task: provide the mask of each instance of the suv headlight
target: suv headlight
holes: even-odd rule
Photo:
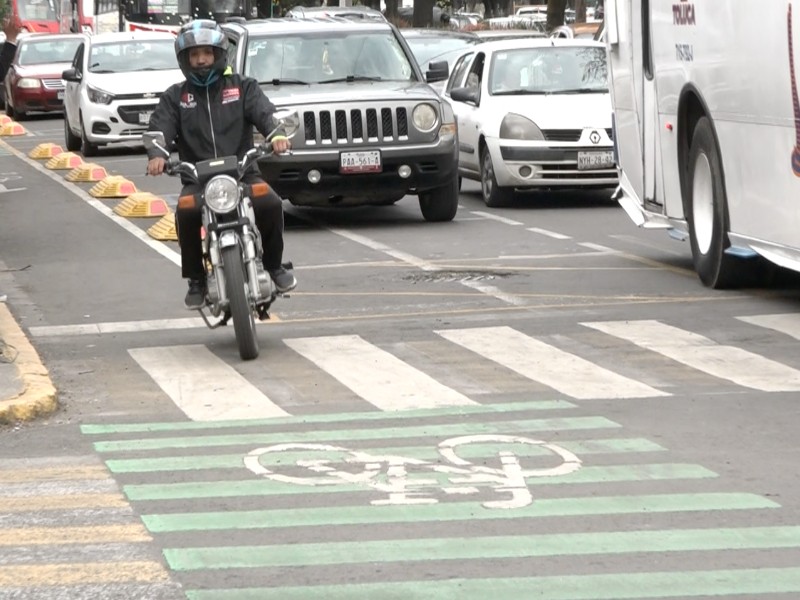
[[[435,109],[429,104],[419,104],[412,110],[412,122],[417,129],[423,132],[429,132],[434,128],[437,122],[437,114]]]
[[[87,86],[87,91],[89,100],[94,103],[101,104],[110,104],[114,98],[113,94],[94,88],[90,86]]]
[[[41,84],[40,80],[35,78],[28,78],[24,77],[18,80],[17,85],[20,88],[24,88],[31,89],[40,88]]]
[[[214,177],[206,184],[204,194],[206,204],[210,209],[216,213],[225,213],[229,212],[235,208],[239,202],[240,196],[238,183],[232,177],[225,175],[220,175]]]
[[[532,120],[517,114],[509,113],[504,118],[501,124],[499,134],[499,138],[520,140],[539,141],[544,141],[545,139],[543,134],[539,128]]]

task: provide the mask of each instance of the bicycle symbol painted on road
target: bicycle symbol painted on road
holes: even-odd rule
[[[468,435],[446,439],[438,444],[437,451],[444,463],[394,455],[375,455],[334,445],[311,443],[285,443],[254,449],[244,457],[244,465],[253,473],[274,481],[304,486],[325,486],[348,485],[361,486],[384,493],[386,497],[371,501],[373,505],[435,504],[439,501],[430,495],[437,489],[446,494],[476,494],[482,489],[488,488],[499,494],[506,495],[503,499],[483,502],[482,506],[491,509],[513,509],[530,505],[534,500],[526,482],[527,478],[563,476],[576,471],[581,468],[581,461],[575,454],[557,445],[521,436],[505,435]],[[459,449],[470,444],[519,444],[535,446],[554,456],[560,462],[555,466],[543,468],[523,468],[519,456],[513,452],[502,450],[497,453],[500,464],[499,468],[477,465],[459,455]],[[301,474],[280,473],[265,466],[260,460],[263,455],[297,451],[320,452],[326,454],[324,458],[298,459],[287,467]],[[328,457],[332,453],[336,454],[336,460]],[[347,466],[357,467],[351,471]]]

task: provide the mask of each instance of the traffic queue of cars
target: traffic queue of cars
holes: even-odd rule
[[[390,205],[409,195],[417,195],[423,217],[429,221],[450,221],[456,214],[462,177],[480,181],[484,203],[491,207],[508,205],[517,190],[574,187],[617,187],[617,175],[612,149],[611,110],[604,45],[588,39],[552,39],[535,32],[498,40],[451,30],[402,30],[382,19],[295,15],[285,18],[223,24],[230,41],[229,63],[234,70],[257,79],[265,93],[278,107],[297,109],[301,120],[291,157],[260,163],[262,174],[285,199],[302,206]],[[28,112],[63,111],[66,149],[92,156],[107,143],[139,141],[164,89],[184,78],[175,58],[173,34],[138,31],[100,34],[30,34],[21,39],[4,87],[7,114],[23,119]]]

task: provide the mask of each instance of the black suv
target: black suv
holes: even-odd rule
[[[259,80],[267,97],[280,108],[297,109],[302,125],[292,141],[293,154],[260,162],[262,174],[281,196],[298,206],[322,206],[389,205],[409,194],[418,195],[421,212],[427,221],[448,221],[454,219],[458,203],[457,165],[458,161],[456,122],[451,108],[427,83],[448,78],[448,63],[432,63],[424,76],[400,32],[388,22],[356,22],[337,18],[303,19],[296,18],[227,23],[223,26],[230,40],[229,61],[234,70]]]

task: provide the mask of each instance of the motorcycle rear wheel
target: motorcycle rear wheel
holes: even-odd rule
[[[244,266],[239,246],[230,246],[222,249],[222,256],[229,307],[233,320],[235,336],[237,341],[240,357],[244,360],[253,360],[259,355],[259,348],[256,333],[256,325],[254,315],[247,297]]]

